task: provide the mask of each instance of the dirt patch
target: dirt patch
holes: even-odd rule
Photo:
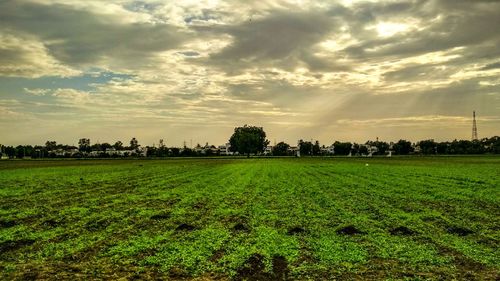
[[[300,227],[294,227],[290,229],[289,229],[287,233],[289,235],[296,235],[306,233],[306,230]]]
[[[239,216],[230,216],[223,219],[224,223],[227,225],[229,229],[234,232],[238,232],[247,233],[251,231],[251,229],[248,225],[247,220],[247,218]]]
[[[38,272],[36,271],[30,271],[32,270],[25,272],[22,275],[22,280],[31,281],[39,280],[38,279]]]
[[[497,280],[494,270],[485,270],[472,267],[469,265],[462,266],[457,264],[456,268],[447,265],[442,267],[422,268],[415,268],[403,262],[392,259],[373,258],[366,264],[361,266],[358,270],[341,273],[334,277],[330,276],[317,279],[352,280]]]
[[[457,280],[498,280],[498,271],[493,267],[489,267],[473,260],[454,249],[447,247],[440,246],[438,247],[440,254],[452,257],[456,267],[457,271],[455,277],[457,277]]]
[[[197,210],[204,209],[205,209],[207,204],[204,202],[198,202],[193,205],[193,209]]]
[[[272,266],[273,264],[272,272],[265,272],[264,258],[262,255],[256,254],[250,257],[245,264],[237,271],[237,275],[235,280],[287,280],[289,272],[288,268],[288,264],[285,258],[281,256],[274,256],[272,260]]]
[[[479,243],[484,245],[488,247],[494,248],[498,247],[498,242],[494,238],[484,237],[480,239],[479,238],[478,243]]]
[[[48,240],[48,242],[53,243],[57,243],[68,240],[76,238],[80,234],[76,233],[63,233],[59,235],[52,238]]]
[[[342,235],[351,235],[364,234],[364,232],[363,232],[355,227],[356,226],[350,225],[345,227],[339,228],[336,232],[337,234]]]
[[[156,214],[158,215],[154,215],[150,217],[153,220],[163,220],[168,219],[170,218],[170,214]]]
[[[225,254],[224,250],[220,249],[218,250],[216,250],[210,258],[211,263],[212,262],[216,262],[221,259],[224,255]]]
[[[406,236],[410,236],[415,234],[416,233],[412,230],[404,226],[400,226],[390,230],[390,234],[393,235]]]
[[[0,220],[0,228],[7,228],[12,227],[18,224],[16,221],[12,220]]]
[[[89,231],[95,231],[104,229],[108,227],[111,223],[111,221],[106,219],[101,219],[99,220],[91,221],[86,223],[85,225],[85,229],[86,229]]]
[[[51,228],[55,228],[55,227],[59,226],[59,223],[56,221],[52,219],[48,219],[48,220],[43,221],[42,225],[45,227]]]
[[[187,224],[183,223],[179,225],[176,229],[176,231],[192,231],[196,228],[194,226]]]
[[[179,267],[175,266],[171,268],[168,273],[171,280],[189,280],[190,275],[188,271],[186,269]]]
[[[22,240],[11,241],[7,241],[0,243],[0,254],[5,253],[10,251],[14,251],[26,246],[29,246],[35,243],[35,240],[27,239],[20,239]]]
[[[288,267],[288,263],[286,259],[284,257],[280,256],[274,256],[273,259],[273,273],[276,279],[274,280],[287,280],[288,278],[289,271]]]
[[[249,219],[245,216],[235,215],[231,215],[224,218],[223,219],[224,222],[233,223],[242,223],[246,224],[248,220]]]
[[[466,236],[474,233],[472,230],[458,226],[450,226],[452,227],[448,227],[447,230],[448,233],[453,234],[460,236]]]
[[[146,266],[139,268],[134,265],[121,266],[106,264],[107,263],[93,261],[92,263],[84,262],[71,263],[65,262],[52,262],[37,266],[31,265],[24,266],[7,277],[5,280],[170,280],[166,272],[160,272],[157,268]],[[211,280],[218,280],[216,279],[208,279]]]
[[[243,223],[238,223],[233,226],[232,230],[236,232],[250,232],[250,230],[248,226],[247,226]]]

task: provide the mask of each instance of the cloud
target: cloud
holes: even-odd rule
[[[234,127],[250,122],[264,126],[269,136],[295,143],[297,139],[314,137],[328,142],[334,138],[360,141],[379,136],[387,139],[408,136],[412,138],[454,138],[463,134],[468,138],[470,127],[467,121],[472,110],[490,119],[481,120],[479,128],[485,135],[498,134],[500,101],[499,65],[500,57],[500,36],[496,27],[500,24],[500,2],[456,0],[336,1],[302,0],[227,1],[93,0],[6,0],[0,2],[0,121],[7,128],[25,127],[31,133],[10,135],[5,139],[12,142],[34,136],[43,141],[52,134],[59,134],[71,142],[76,131],[90,138],[128,139],[134,134],[151,143],[161,135],[179,146],[185,138],[201,138],[199,142],[224,143]]]
[[[89,100],[90,93],[73,89],[58,89],[53,92],[52,96],[53,96],[65,101],[65,102],[77,104],[82,104]]]
[[[35,78],[49,75],[68,76],[72,76],[80,74],[80,72],[59,62],[49,54],[49,50],[42,43],[31,36],[24,36],[16,35],[0,28],[0,76],[11,77],[26,77]]]
[[[481,68],[481,70],[489,70],[500,69],[500,62],[498,62],[494,63],[488,64]]]
[[[393,57],[415,55],[458,47],[470,47],[489,42],[496,42],[500,39],[495,26],[500,25],[500,3],[496,1],[464,1],[451,2],[447,1],[420,1],[412,8],[414,15],[419,16],[422,23],[417,30],[388,38],[375,38],[368,40],[363,40],[357,45],[348,47],[345,51],[351,56],[356,58],[365,57]],[[375,4],[361,5],[354,7],[359,11],[367,11]],[[378,20],[386,19],[382,16]]]
[[[26,93],[36,96],[43,96],[50,92],[52,90],[48,89],[44,89],[34,88],[36,89],[23,88]]]
[[[246,21],[236,25],[215,27],[211,28],[210,32],[230,35],[232,39],[231,43],[217,53],[212,54],[209,62],[230,71],[238,71],[259,66],[277,67],[286,69],[291,71],[302,64],[313,70],[323,70],[335,68],[335,58],[329,60],[323,60],[316,56],[312,47],[317,43],[322,41],[325,37],[336,29],[336,22],[325,13],[320,11],[299,11],[275,10],[261,18],[254,19],[250,18]],[[200,31],[207,31],[203,27]]]
[[[157,53],[177,47],[186,37],[185,32],[169,24],[144,22],[138,20],[130,22],[122,20],[129,14],[119,13],[125,10],[110,14],[96,12],[95,10],[83,9],[67,4],[58,3],[50,5],[26,1],[3,1],[0,5],[0,25],[5,29],[39,38],[43,42],[43,46],[52,57],[65,64],[75,67],[93,67],[133,69],[139,66],[147,65],[150,60],[154,60]]]
[[[445,79],[455,72],[451,70],[440,64],[409,64],[411,65],[406,65],[402,68],[397,70],[385,72],[383,75],[384,79],[391,82],[396,81],[407,81],[424,80],[424,81],[440,79]]]
[[[422,115],[420,116],[397,117],[395,118],[380,118],[359,120],[351,119],[343,119],[337,120],[337,123],[343,125],[357,125],[380,126],[406,126],[410,123],[421,126],[427,126],[431,125],[433,126],[446,124],[451,122],[456,123],[466,124],[470,123],[470,118],[462,116],[453,116],[431,115]]]

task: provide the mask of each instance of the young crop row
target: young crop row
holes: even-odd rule
[[[38,278],[75,275],[102,278],[132,277],[149,278],[168,276],[172,278],[199,277],[211,279],[302,279],[359,278],[370,279],[414,277],[424,278],[496,279],[500,262],[498,246],[500,159],[494,158],[461,158],[337,159],[214,159],[147,161],[74,161],[0,162],[0,274],[9,279]]]

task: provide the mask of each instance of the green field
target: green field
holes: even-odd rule
[[[500,157],[443,157],[415,158],[376,158],[370,159],[322,158],[126,160],[0,161],[0,279],[152,279],[161,278],[180,279],[293,280],[316,279],[399,279],[422,280],[429,279],[498,280],[500,264]]]

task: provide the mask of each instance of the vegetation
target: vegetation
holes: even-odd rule
[[[423,140],[415,143],[405,140],[400,140],[394,143],[390,143],[383,141],[368,141],[362,144],[347,142],[334,141],[330,147],[320,146],[319,141],[312,142],[299,140],[298,147],[293,148],[290,144],[283,142],[278,143],[271,151],[273,156],[295,156],[298,149],[301,156],[343,156],[350,155],[354,156],[379,155],[385,155],[391,152],[395,155],[444,155],[485,154],[500,154],[500,137],[496,136],[475,141],[461,140],[456,140],[449,142],[436,142],[432,140]],[[12,158],[82,158],[137,157],[187,157],[228,155],[222,153],[217,146],[207,144],[203,146],[198,144],[195,148],[181,147],[166,147],[161,139],[159,146],[141,146],[136,138],[132,138],[129,146],[123,146],[121,140],[112,145],[108,143],[99,143],[91,144],[89,138],[83,138],[78,141],[78,147],[68,145],[58,144],[54,141],[47,141],[44,146],[38,145],[34,146],[30,145],[6,146],[0,145],[0,154],[5,157]],[[269,143],[266,139],[263,128],[246,126],[235,128],[235,133],[231,138],[232,142],[231,147],[232,151],[244,154],[261,154]]]
[[[338,155],[342,155],[344,156],[350,154],[348,153],[352,153],[352,144],[349,142],[341,142],[337,141],[332,145],[334,145],[336,154]]]
[[[273,146],[272,152],[273,156],[288,156],[290,155],[289,148],[290,150],[290,145],[284,142],[280,142]]]
[[[266,138],[266,134],[262,127],[244,125],[243,127],[239,127],[235,128],[233,135],[229,139],[230,146],[231,151],[240,153],[249,157],[251,153],[252,154],[262,153],[265,149],[269,142]]]
[[[498,278],[500,266],[499,246],[500,193],[500,157],[466,157],[316,158],[235,159],[109,160],[0,161],[0,280],[63,279],[155,279],[166,278],[303,280],[308,279],[393,279],[494,280]]]

